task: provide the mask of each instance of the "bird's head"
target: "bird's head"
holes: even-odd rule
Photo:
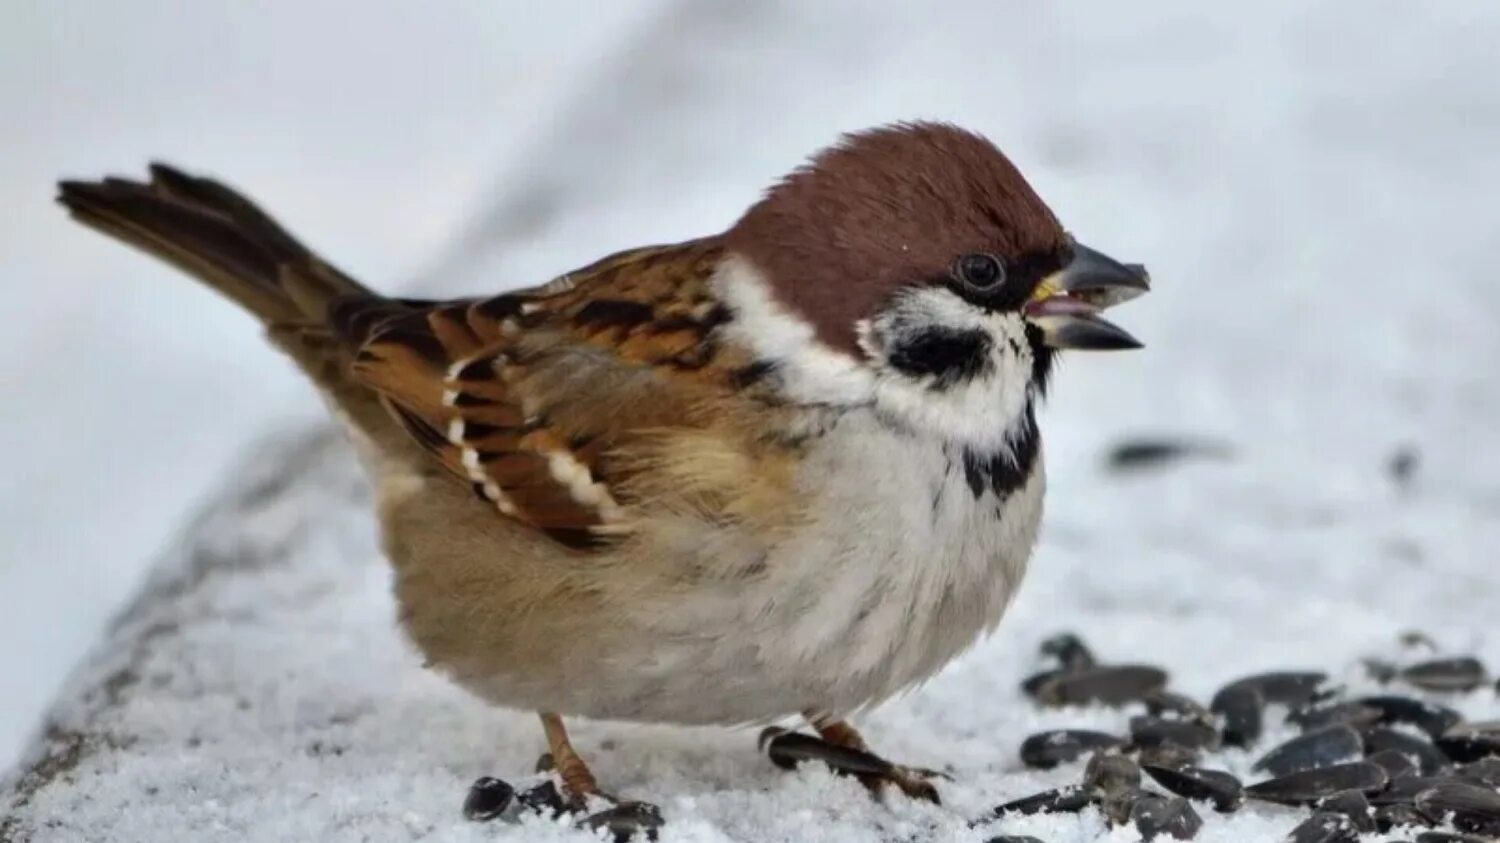
[[[904,123],[847,136],[772,187],[727,233],[731,256],[720,281],[745,343],[782,372],[786,387],[801,398],[839,403],[867,402],[913,425],[978,445],[999,437],[1045,388],[1056,349],[1135,349],[1140,343],[1098,313],[1149,289],[1144,267],[1117,262],[1074,241],[1009,160],[987,139],[949,124]]]

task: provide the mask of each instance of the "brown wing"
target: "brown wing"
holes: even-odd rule
[[[573,547],[591,547],[629,530],[618,497],[625,467],[610,465],[610,449],[633,430],[683,423],[677,386],[707,387],[722,382],[740,361],[716,341],[715,330],[728,316],[708,286],[722,251],[714,241],[695,241],[674,246],[645,248],[618,254],[539,287],[486,299],[425,305],[354,302],[332,308],[331,321],[344,336],[362,339],[353,367],[354,377],[378,392],[410,435],[504,515],[532,525]]]

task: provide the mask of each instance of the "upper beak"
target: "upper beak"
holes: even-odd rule
[[[1149,290],[1149,275],[1143,265],[1122,263],[1074,241],[1072,245],[1072,257],[1070,261],[1039,284],[1023,310],[1024,317],[1041,330],[1046,346],[1062,349],[1113,350],[1141,348],[1142,344],[1123,329],[1100,317],[1101,311],[1137,297]]]

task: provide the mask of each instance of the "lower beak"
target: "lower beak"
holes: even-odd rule
[[[1070,261],[1041,282],[1023,309],[1024,318],[1042,331],[1044,344],[1057,349],[1116,350],[1140,348],[1142,344],[1123,329],[1097,315],[1108,308],[1135,298],[1149,291],[1149,275],[1141,264],[1124,264],[1074,241]]]

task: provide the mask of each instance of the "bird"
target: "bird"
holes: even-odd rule
[[[849,719],[925,680],[996,627],[1024,575],[1042,520],[1045,472],[1037,414],[1061,351],[1137,349],[1141,343],[1100,313],[1150,290],[1148,271],[1080,244],[993,141],[954,124],[913,120],[845,134],[776,181],[724,232],[617,252],[533,287],[441,301],[378,294],[315,254],[251,201],[221,182],[153,163],[148,180],[60,181],[58,198],[75,219],[181,269],[250,313],[328,402],[372,481],[382,546],[391,565],[399,625],[430,665],[489,704],[538,713],[556,777],[569,800],[608,797],[567,732],[563,717],[744,728],[799,717],[828,745],[870,751]],[[892,763],[876,786],[937,801],[930,771]]]

